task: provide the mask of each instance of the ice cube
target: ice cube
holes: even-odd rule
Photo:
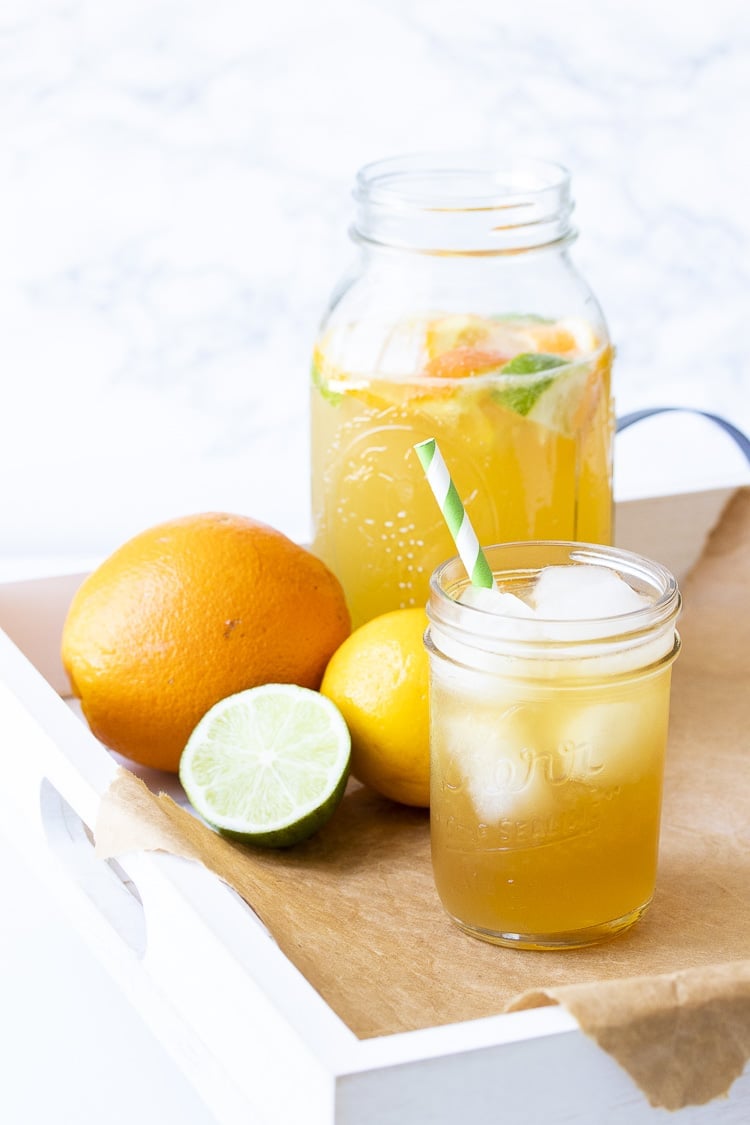
[[[586,620],[619,616],[649,606],[650,600],[636,592],[624,579],[606,567],[590,564],[573,564],[546,567],[541,570],[534,587],[532,598],[537,615],[544,620]]]
[[[568,749],[574,764],[573,779],[606,787],[635,781],[660,767],[660,751],[665,743],[668,712],[668,696],[662,685],[654,684],[630,693],[630,698],[617,698],[573,708],[558,720],[558,734],[560,745]]]
[[[509,703],[505,706],[466,711],[443,717],[443,729],[441,734],[479,818],[487,824],[495,824],[505,817],[544,814],[554,797],[545,775],[543,757],[538,751],[533,716],[524,705]]]
[[[460,603],[497,615],[521,618],[533,618],[537,615],[531,607],[515,595],[492,588],[470,586],[462,592],[459,599]]]

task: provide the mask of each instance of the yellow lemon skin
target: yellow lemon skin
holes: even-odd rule
[[[351,772],[359,780],[384,796],[407,805],[425,807],[429,806],[429,756],[428,657],[422,641],[428,618],[422,608],[396,610],[374,618],[354,631],[338,648],[328,663],[320,689],[341,711],[349,729],[352,743]]]

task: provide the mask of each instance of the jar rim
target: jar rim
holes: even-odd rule
[[[544,192],[565,192],[570,183],[570,173],[563,164],[533,157],[519,157],[511,160],[501,159],[482,151],[456,151],[443,152],[431,151],[409,153],[377,160],[362,167],[357,174],[354,192],[355,199],[403,209],[448,211],[507,210],[529,206],[528,197]]]
[[[499,160],[489,152],[425,152],[387,158],[365,165],[357,174],[354,191],[357,211],[351,234],[355,240],[382,247],[438,254],[508,254],[555,245],[564,246],[576,236],[570,220],[573,209],[568,169],[559,164],[530,157]]]
[[[448,591],[469,584],[465,569],[457,555],[437,566],[430,579],[430,596],[427,609],[431,623],[480,648],[497,643],[540,649],[584,650],[589,646],[616,645],[629,640],[650,635],[675,621],[681,607],[681,598],[676,579],[664,565],[633,552],[617,548],[566,540],[498,543],[484,549],[494,573],[503,573],[503,568],[492,567],[493,556],[499,552],[535,560],[524,567],[506,567],[505,573],[518,573],[522,568],[532,575],[544,566],[560,564],[567,554],[567,563],[586,563],[605,566],[621,576],[637,577],[654,591],[655,598],[648,606],[617,615],[580,619],[555,619],[508,617],[491,613],[478,607],[459,603]],[[444,580],[452,571],[455,576],[447,589]],[[506,636],[502,633],[502,622],[510,622]],[[541,554],[560,556],[541,562]]]

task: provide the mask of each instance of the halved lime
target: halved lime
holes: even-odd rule
[[[246,843],[272,847],[290,846],[308,837],[330,819],[345,790],[350,758],[350,735],[342,715],[332,702],[315,691],[289,684],[266,684],[232,695],[214,705],[196,726],[180,759],[179,776],[187,797],[197,812],[222,834]]]

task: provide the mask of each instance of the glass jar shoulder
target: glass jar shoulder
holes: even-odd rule
[[[538,251],[512,255],[455,255],[411,254],[383,251],[365,256],[337,288],[321,327],[316,346],[316,366],[347,375],[408,376],[419,373],[442,378],[498,370],[518,356],[543,354],[567,360],[592,358],[610,347],[607,326],[595,296],[566,253]]]

